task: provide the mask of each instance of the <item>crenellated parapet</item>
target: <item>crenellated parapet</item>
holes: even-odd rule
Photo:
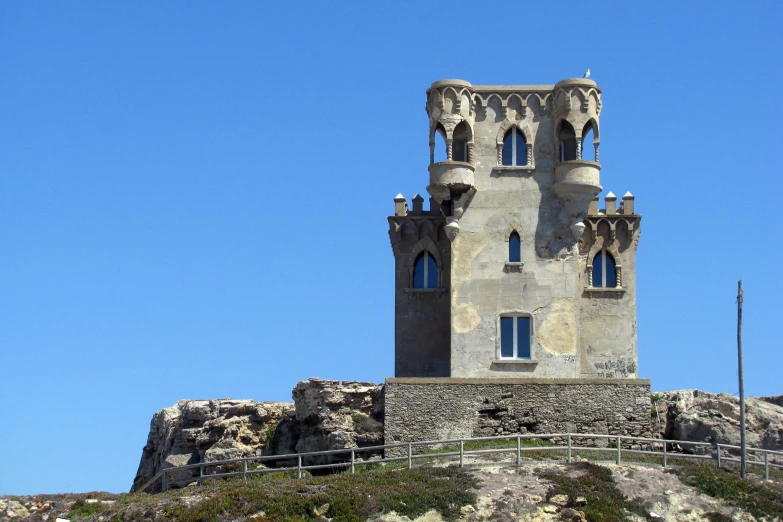
[[[432,197],[429,201],[429,208],[424,210],[424,198],[417,193],[412,199],[410,208],[405,197],[400,194],[394,199],[395,214],[388,217],[390,241],[395,255],[414,255],[422,250],[433,250],[433,255],[437,255],[435,251],[439,252],[448,247],[448,240],[445,228],[446,224],[446,219],[443,215],[438,204]]]
[[[584,231],[579,244],[580,253],[585,256],[586,284],[588,288],[593,288],[593,265],[597,255],[601,252],[608,253],[615,263],[616,281],[612,289],[622,291],[624,287],[623,280],[623,265],[633,257],[639,240],[641,215],[635,213],[634,196],[628,191],[622,198],[618,208],[617,197],[610,191],[605,197],[605,205],[603,209],[599,209],[599,201],[597,197],[592,200],[589,206],[588,212],[584,219]]]

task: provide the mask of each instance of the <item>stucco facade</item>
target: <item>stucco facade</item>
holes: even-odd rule
[[[435,82],[427,91],[427,113],[430,125],[429,210],[418,194],[409,205],[403,196],[395,197],[395,213],[388,218],[396,266],[395,377],[634,379],[637,375],[635,256],[641,216],[635,213],[633,196],[628,192],[619,202],[611,192],[605,196],[605,208],[599,211],[601,89],[590,79],[570,79],[554,85],[510,86],[474,86],[458,79]],[[435,162],[435,140],[445,141],[446,161]],[[519,241],[518,260],[514,252],[516,237]],[[588,148],[593,157],[582,156]]]

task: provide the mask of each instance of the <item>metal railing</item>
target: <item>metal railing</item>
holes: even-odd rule
[[[515,453],[514,466],[520,466],[523,452],[566,451],[566,463],[571,463],[573,450],[612,453],[615,464],[623,462],[623,455],[644,455],[661,456],[663,467],[667,467],[669,457],[714,460],[719,468],[726,462],[740,462],[740,458],[721,455],[727,450],[740,450],[740,446],[653,438],[582,433],[557,433],[553,434],[524,434],[387,444],[375,446],[278,455],[257,456],[199,463],[162,469],[136,491],[143,492],[160,480],[161,491],[165,492],[170,486],[184,482],[191,483],[195,481],[201,486],[205,479],[224,478],[241,476],[246,480],[249,475],[296,471],[298,479],[303,477],[303,471],[322,469],[341,468],[354,473],[357,466],[402,461],[407,461],[407,468],[411,469],[415,459],[440,459],[446,457],[458,457],[460,467],[465,467],[465,456],[483,456],[492,454]],[[747,448],[748,454],[763,454],[763,460],[747,460],[747,465],[764,466],[764,479],[769,479],[769,468],[783,469],[783,464],[770,462],[770,455],[783,456],[783,452],[758,448]],[[514,447],[465,450],[465,442],[516,440]],[[350,461],[322,464],[303,465],[303,459],[310,457],[322,457],[350,453]],[[249,469],[248,462],[293,461],[297,464],[273,468]],[[458,445],[458,451],[448,451],[437,453],[415,453],[414,447]],[[547,446],[523,446],[522,441],[532,439],[558,439],[566,443]],[[357,460],[357,454],[370,454],[393,449],[404,449],[393,453],[403,453],[403,455]],[[206,468],[242,464],[242,471],[205,473]],[[606,446],[573,445],[574,439],[607,439]],[[701,454],[672,451],[667,447],[702,447],[706,453]],[[174,473],[197,469],[199,474],[183,478],[175,478]],[[637,450],[631,447],[623,448],[623,443],[637,445]],[[653,449],[655,445],[661,446],[660,450]],[[638,449],[643,446],[649,449]]]

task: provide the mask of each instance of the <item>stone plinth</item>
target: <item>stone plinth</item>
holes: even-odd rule
[[[650,396],[650,381],[645,379],[513,379],[423,378],[389,378],[385,385],[385,414],[384,437],[385,444],[410,441],[435,440],[532,433],[554,433],[573,432],[651,437]]]

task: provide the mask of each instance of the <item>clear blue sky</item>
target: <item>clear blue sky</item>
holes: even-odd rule
[[[380,382],[393,374],[393,260],[385,222],[396,194],[425,194],[429,153],[424,91],[435,79],[462,78],[476,84],[545,84],[580,75],[589,67],[604,92],[601,135],[602,185],[616,194],[632,191],[644,221],[638,256],[639,375],[651,378],[654,390],[689,388],[736,393],[736,280],[744,278],[746,390],[751,395],[783,393],[781,240],[775,236],[780,226],[782,111],[780,99],[783,3],[759,2],[442,3],[410,2],[3,2],[0,14],[0,494],[129,489],[136,471],[152,413],[181,399],[236,398],[289,401],[294,383],[312,376]]]

